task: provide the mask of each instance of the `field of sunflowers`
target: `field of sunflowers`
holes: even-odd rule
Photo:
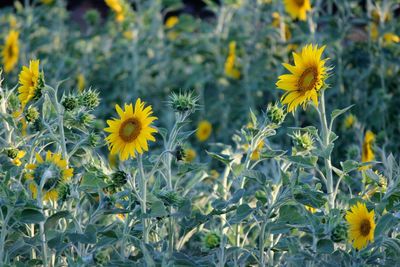
[[[77,12],[71,10],[67,0],[16,0],[0,9],[0,266],[281,266],[400,266],[400,1],[395,0],[218,0],[189,1],[177,0],[98,0],[96,5],[85,4]],[[195,10],[189,2],[197,2]]]

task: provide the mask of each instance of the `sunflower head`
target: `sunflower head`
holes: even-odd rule
[[[176,16],[170,16],[165,22],[165,26],[167,29],[171,29],[172,28],[179,23],[179,18]]]
[[[126,16],[126,3],[122,0],[105,0],[106,5],[114,12],[115,16],[115,20],[120,23],[124,21]]]
[[[120,118],[119,119],[107,120],[108,127],[104,129],[106,132],[111,133],[106,137],[106,141],[112,154],[119,154],[121,160],[126,160],[130,157],[134,158],[136,153],[142,154],[144,151],[148,151],[148,141],[155,141],[153,134],[157,132],[156,128],[151,127],[151,123],[158,118],[151,116],[153,112],[151,106],[145,107],[145,103],[138,99],[137,100],[134,108],[132,104],[125,104],[125,111],[117,104],[116,106],[116,110]]]
[[[212,132],[212,126],[210,122],[206,120],[203,120],[199,122],[198,127],[196,131],[196,136],[199,141],[202,142],[206,141],[210,136]]]
[[[19,32],[14,30],[11,30],[7,36],[5,40],[5,42],[4,46],[2,50],[2,56],[4,68],[4,71],[7,73],[13,70],[15,66],[18,62],[19,54]]]
[[[236,60],[236,43],[235,41],[231,41],[229,44],[229,53],[227,58],[225,62],[224,71],[225,69],[225,75],[233,79],[239,79],[241,74],[236,65],[237,65]]]
[[[357,204],[351,207],[349,211],[347,211],[345,218],[349,225],[348,236],[349,236],[349,240],[353,243],[353,247],[359,250],[363,248],[370,242],[374,242],[374,233],[376,225],[374,218],[374,210],[369,212],[364,203],[357,202]]]
[[[375,135],[372,131],[368,130],[365,135],[364,140],[362,145],[361,158],[362,162],[369,162],[374,160],[375,159],[375,155],[373,149],[373,144],[375,140]],[[372,167],[369,165],[359,168],[361,169],[359,170],[366,170]]]
[[[298,19],[304,21],[306,20],[307,16],[307,12],[311,10],[311,5],[310,0],[284,0],[284,4],[286,12],[290,15],[292,19]]]
[[[38,192],[38,188],[41,188],[42,194],[44,200],[57,200],[59,196],[59,192],[63,185],[69,181],[73,175],[73,169],[67,167],[67,162],[62,158],[60,153],[54,153],[47,151],[45,159],[42,158],[39,153],[36,153],[36,163],[32,163],[27,165],[26,167],[28,171],[26,177],[29,181],[29,187],[31,191],[34,198],[37,198]]]
[[[276,84],[277,88],[284,90],[285,92],[281,99],[282,104],[287,105],[288,112],[294,111],[300,104],[305,108],[310,99],[313,101],[315,105],[318,105],[318,94],[323,86],[328,75],[329,68],[325,66],[326,60],[328,59],[321,59],[321,56],[326,46],[320,47],[311,44],[305,46],[299,54],[293,52],[294,61],[294,65],[284,63],[283,66],[290,71],[290,74],[286,74],[279,76],[278,81]]]
[[[39,60],[31,60],[29,66],[30,67],[24,66],[23,67],[19,75],[19,80],[20,86],[18,89],[19,93],[18,97],[20,101],[23,108],[25,107],[28,102],[32,100],[36,101],[40,98],[42,94],[42,90],[44,87],[44,78],[43,73],[40,72],[39,67]]]
[[[10,159],[13,164],[17,166],[19,166],[22,164],[21,160],[26,154],[26,152],[22,150],[20,150],[16,148],[8,148],[10,149],[6,149],[5,151],[7,155]]]

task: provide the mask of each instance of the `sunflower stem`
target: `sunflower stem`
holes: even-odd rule
[[[145,244],[148,243],[148,236],[147,225],[148,223],[146,218],[144,217],[146,213],[147,207],[146,208],[147,194],[147,183],[144,171],[142,159],[142,155],[138,153],[138,164],[140,181],[140,185],[141,205],[142,218],[143,234],[143,241]]]
[[[320,103],[318,107],[319,114],[321,125],[323,145],[325,150],[329,145],[330,143],[330,137],[331,131],[328,126],[326,115],[325,103],[325,99],[324,94],[325,90],[321,90]],[[329,210],[333,208],[335,203],[333,191],[333,178],[332,171],[331,156],[330,154],[324,159],[325,167],[327,193],[328,203]]]

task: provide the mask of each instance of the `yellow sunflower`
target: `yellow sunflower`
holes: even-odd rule
[[[20,86],[18,89],[19,93],[18,97],[20,101],[23,109],[30,100],[37,100],[41,95],[41,90],[44,85],[43,78],[39,70],[39,60],[31,60],[29,66],[30,67],[23,66],[22,70],[19,75],[19,80]]]
[[[16,157],[12,159],[12,163],[17,166],[20,166],[21,164],[21,160],[26,154],[26,152],[25,151],[19,150]]]
[[[310,0],[284,0],[284,4],[286,12],[293,18],[291,19],[298,19],[304,21],[306,20],[307,16],[307,11],[311,11],[311,7]]]
[[[167,29],[171,29],[172,28],[177,24],[179,23],[179,18],[176,16],[170,16],[165,22],[165,26]]]
[[[7,36],[5,40],[5,42],[4,46],[2,50],[2,56],[4,68],[4,71],[7,73],[13,70],[15,66],[18,62],[19,54],[19,32],[17,31],[11,30]]]
[[[106,5],[112,9],[115,14],[116,17],[115,18],[117,22],[121,22],[124,21],[125,17],[124,13],[125,13],[124,9],[123,4],[120,0],[105,0]]]
[[[372,131],[368,130],[365,135],[362,147],[362,153],[361,158],[362,162],[369,162],[374,160],[375,159],[375,155],[373,149],[372,149],[374,141],[375,141],[375,135]],[[369,165],[358,168],[361,170],[366,170],[371,168],[371,166]]]
[[[116,110],[121,119],[107,120],[108,127],[103,130],[110,133],[106,138],[110,150],[112,155],[119,153],[121,160],[126,160],[130,157],[135,158],[135,152],[141,154],[145,151],[148,151],[148,146],[147,141],[156,141],[152,134],[157,132],[157,130],[149,125],[158,118],[151,116],[153,112],[151,106],[145,107],[145,103],[138,99],[137,100],[134,109],[132,104],[125,104],[125,110],[122,110],[118,103],[116,106]]]
[[[352,114],[350,114],[346,116],[344,121],[344,125],[346,129],[352,128],[355,124],[357,120],[356,116]]]
[[[349,225],[349,229],[348,233],[350,242],[353,242],[353,247],[359,250],[363,248],[370,242],[374,242],[374,233],[376,225],[374,219],[374,210],[369,212],[365,205],[359,202],[350,208],[352,209],[347,212],[345,217]]]
[[[231,41],[229,44],[229,53],[227,59],[226,59],[224,68],[226,76],[227,76],[234,79],[239,79],[241,74],[240,75],[240,71],[237,69],[236,62],[236,43],[235,41]]]
[[[279,76],[278,81],[276,84],[277,88],[287,91],[281,98],[281,103],[288,106],[288,112],[294,111],[299,105],[303,105],[304,109],[309,100],[313,101],[315,105],[318,105],[318,94],[323,85],[328,74],[328,69],[325,65],[327,59],[321,59],[321,56],[325,48],[325,46],[319,48],[315,45],[309,44],[302,48],[300,53],[293,52],[294,61],[294,65],[283,63],[283,66],[291,72],[290,74],[286,74]]]
[[[185,162],[189,162],[187,163],[193,162],[197,155],[196,151],[192,148],[189,148],[185,150],[185,156],[184,158]]]
[[[210,136],[212,132],[212,126],[210,122],[206,120],[203,120],[199,122],[198,127],[196,131],[196,136],[199,141],[202,142],[206,141]]]
[[[42,185],[42,196],[44,200],[57,200],[59,195],[59,190],[62,186],[64,184],[70,180],[73,175],[73,168],[68,168],[66,160],[62,158],[61,153],[54,153],[47,151],[45,159],[42,158],[39,153],[36,153],[36,163],[27,164],[25,168],[29,170],[25,177],[29,180],[29,188],[32,193],[33,198],[37,198],[38,191],[38,187]],[[41,179],[47,179],[44,181]]]

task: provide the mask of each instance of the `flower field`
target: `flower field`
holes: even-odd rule
[[[114,0],[82,1],[78,9],[71,9],[71,0],[18,0],[0,9],[0,266],[321,266],[400,266],[400,0],[212,0],[194,1],[172,0]]]

